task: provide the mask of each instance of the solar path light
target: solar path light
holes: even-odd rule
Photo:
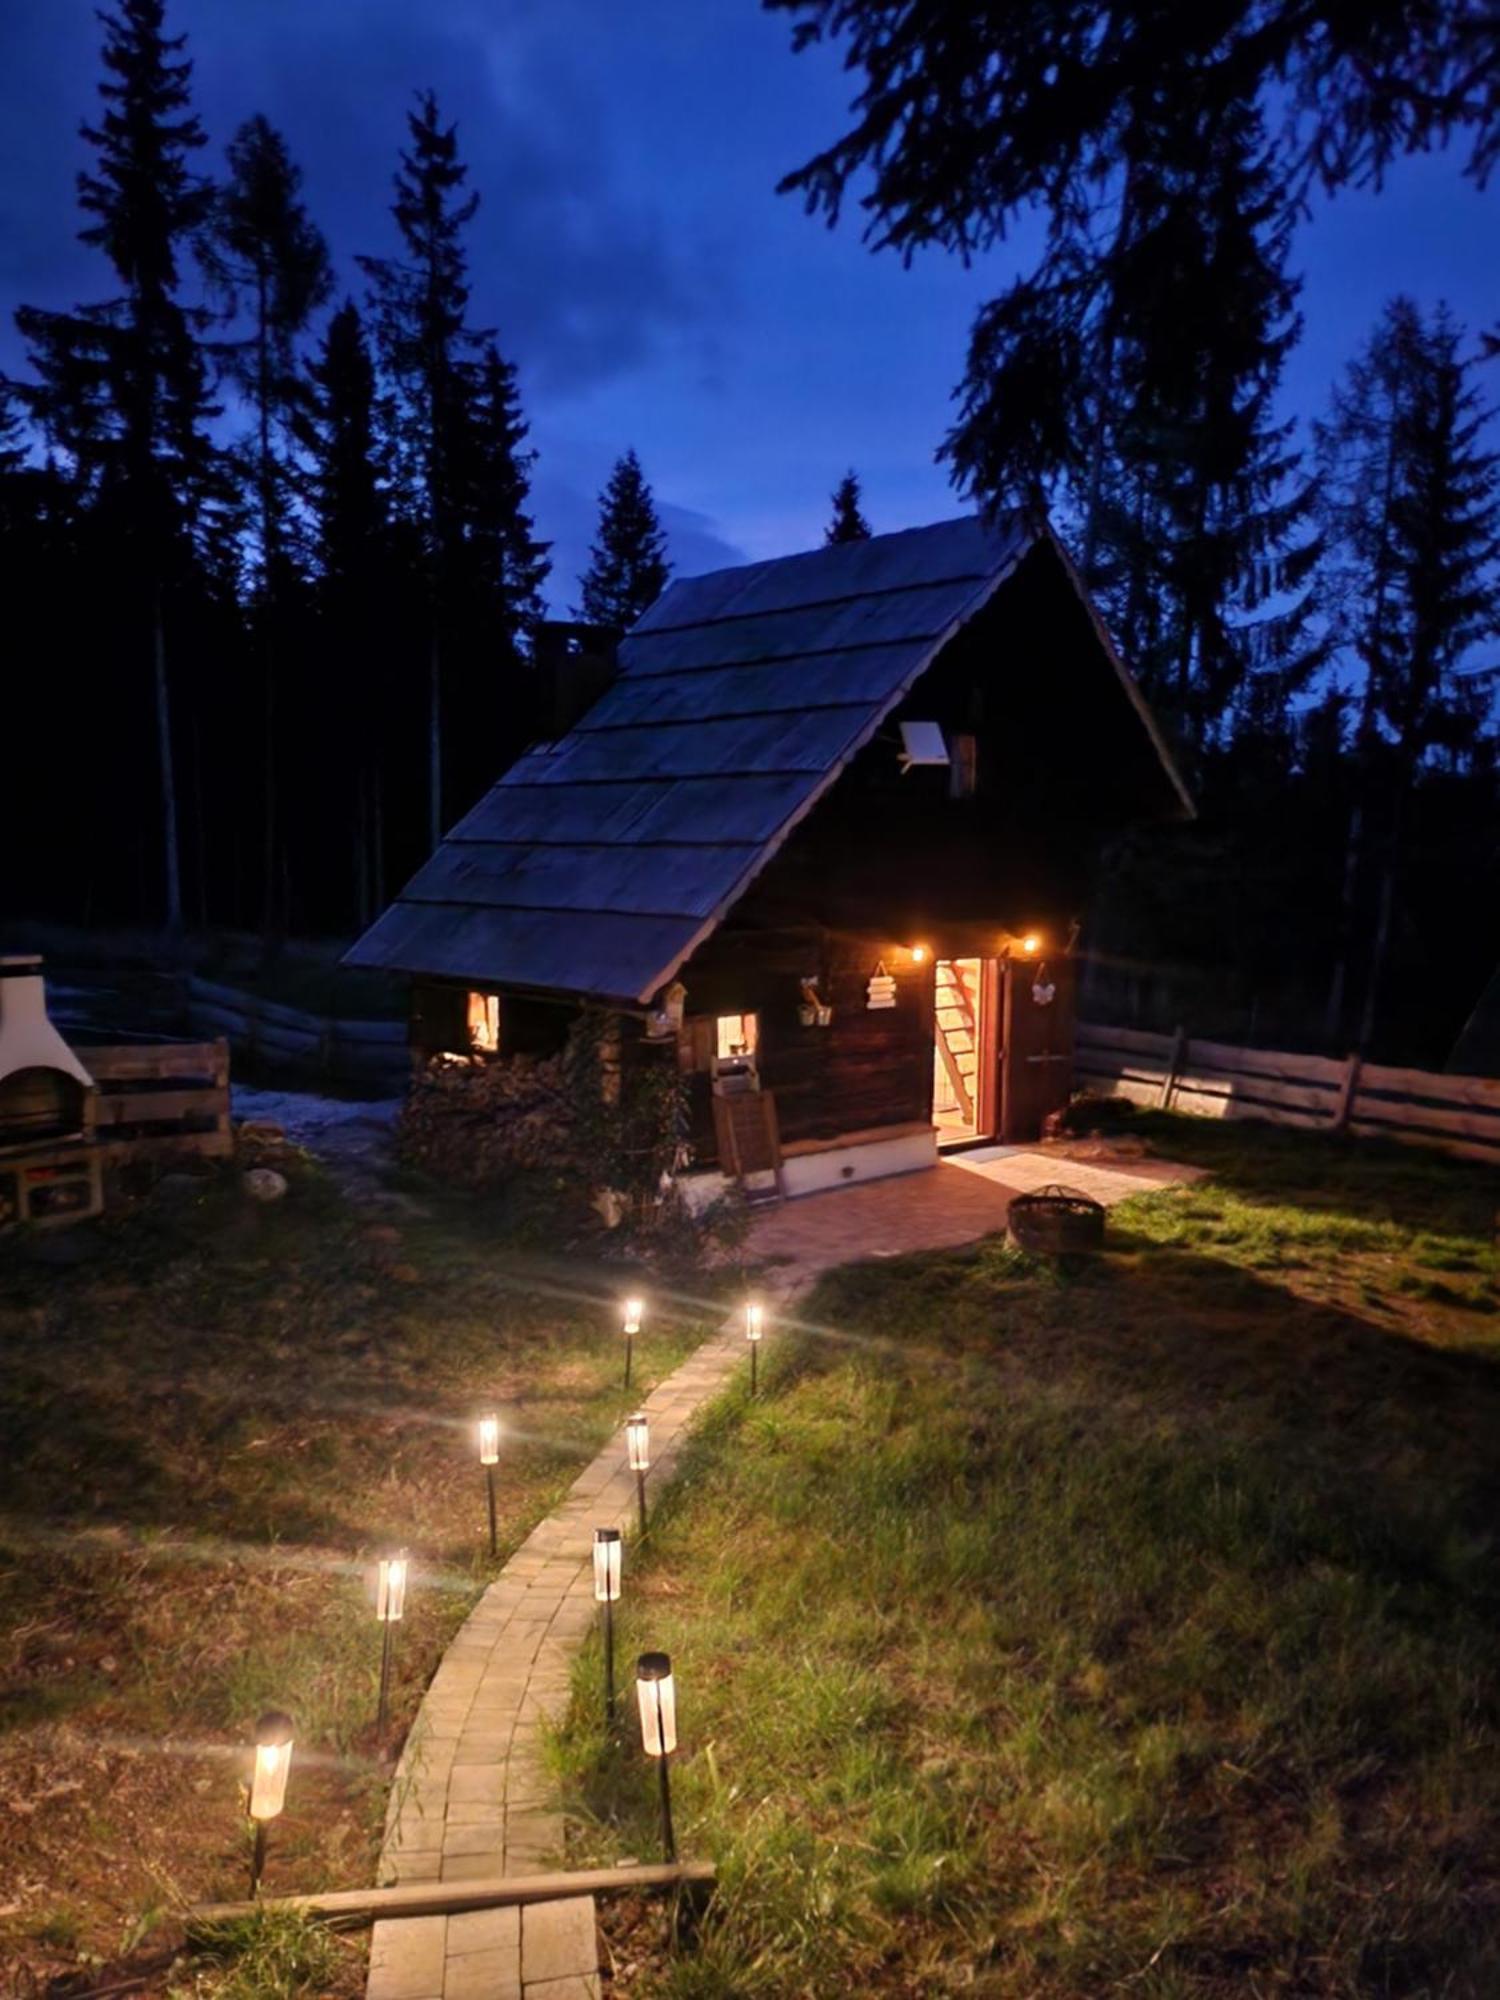
[[[606,1725],[612,1727],[616,1712],[614,1673],[613,1605],[621,1596],[621,1568],[622,1544],[620,1532],[616,1527],[595,1528],[593,1550],[595,1599],[602,1607]]]
[[[283,1811],[293,1743],[293,1723],[288,1715],[280,1711],[268,1711],[259,1718],[255,1732],[255,1757],[248,1811],[254,1826],[254,1841],[251,1869],[251,1897],[258,1894],[265,1859],[267,1823]]]
[[[634,1337],[640,1332],[643,1312],[643,1301],[638,1297],[630,1297],[622,1302],[622,1324],[625,1343],[624,1385],[627,1390],[631,1385],[633,1345]]]
[[[753,1398],[757,1392],[758,1354],[764,1331],[764,1310],[760,1302],[748,1301],[745,1306],[746,1336],[750,1346],[750,1391]]]
[[[497,1414],[490,1413],[480,1417],[478,1429],[479,1460],[485,1470],[487,1490],[490,1552],[493,1559],[498,1555],[497,1520],[494,1466],[498,1463],[499,1421]]]
[[[640,1534],[644,1537],[648,1523],[645,1483],[646,1474],[649,1469],[649,1430],[648,1419],[644,1413],[637,1413],[626,1421],[626,1436],[629,1468],[636,1474]]]
[[[669,1759],[677,1744],[674,1683],[669,1655],[656,1652],[639,1655],[637,1670],[637,1691],[643,1747],[647,1756],[656,1760],[658,1766],[664,1859],[671,1864],[676,1858],[670,1794]]]
[[[376,1616],[382,1627],[382,1648],[376,1732],[383,1738],[386,1726],[390,1669],[392,1650],[393,1626],[403,1618],[408,1574],[408,1559],[404,1549],[393,1557],[381,1559],[377,1565]]]

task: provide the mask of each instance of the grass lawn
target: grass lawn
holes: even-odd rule
[[[493,1208],[430,1196],[392,1220],[355,1209],[305,1164],[280,1204],[252,1204],[231,1171],[104,1224],[0,1250],[0,1992],[28,1991],[65,1972],[152,1966],[183,1903],[244,1893],[249,1846],[239,1800],[254,1719],[272,1704],[294,1715],[298,1739],[286,1814],[272,1828],[268,1890],[370,1883],[391,1769],[374,1734],[380,1639],[366,1593],[375,1554],[406,1544],[415,1572],[397,1649],[390,1748],[397,1746],[443,1646],[492,1572],[472,1418],[497,1406],[506,1430],[499,1473],[503,1556],[549,1508],[623,1415],[616,1272],[552,1272],[508,1249]],[[363,1941],[310,1943],[296,1928],[258,1940],[255,1967],[205,1968],[172,1990],[260,1995],[361,1991]],[[705,1334],[706,1324],[656,1311],[637,1350],[638,1379],[667,1373]]]
[[[694,1952],[662,1953],[659,1910],[609,1909],[622,1995],[985,1995],[1017,2000],[1234,1996],[1492,1996],[1500,1992],[1500,1315],[1496,1177],[1437,1159],[1184,1120],[1141,1119],[1157,1151],[1211,1169],[1195,1187],[1141,1196],[1113,1214],[1107,1255],[1066,1274],[988,1241],[975,1249],[852,1266],[825,1277],[772,1357],[766,1394],[721,1404],[626,1584],[619,1652],[666,1648],[677,1671],[682,1750],[674,1772],[679,1850],[717,1859],[721,1885]],[[655,1796],[632,1716],[614,1745],[596,1725],[598,1657],[581,1661],[573,1715],[556,1752],[583,1824],[578,1858],[655,1857]]]

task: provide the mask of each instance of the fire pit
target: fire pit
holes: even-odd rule
[[[1017,1247],[1029,1252],[1056,1255],[1094,1253],[1103,1247],[1106,1211],[1100,1202],[1081,1192],[1056,1183],[1013,1198],[1008,1213],[1008,1238]]]

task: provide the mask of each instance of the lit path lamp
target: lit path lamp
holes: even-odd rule
[[[757,1393],[757,1376],[758,1354],[764,1331],[764,1310],[760,1302],[748,1301],[745,1307],[746,1336],[750,1346],[750,1392],[753,1398]]]
[[[494,1468],[498,1462],[499,1420],[497,1415],[491,1413],[480,1417],[478,1429],[479,1461],[485,1470],[487,1490],[490,1553],[493,1558],[498,1556],[497,1518]]]
[[[616,1713],[614,1666],[613,1605],[620,1597],[622,1545],[620,1532],[616,1527],[595,1528],[593,1548],[595,1600],[602,1605],[606,1726],[613,1726]]]
[[[377,1721],[377,1733],[383,1738],[386,1729],[389,1682],[393,1635],[392,1627],[403,1618],[408,1574],[408,1557],[403,1549],[393,1557],[381,1559],[378,1564],[376,1602],[376,1616],[383,1630]]]
[[[676,1858],[670,1794],[669,1759],[677,1744],[674,1683],[669,1655],[657,1652],[639,1655],[637,1670],[637,1690],[643,1747],[647,1756],[658,1762],[664,1860],[671,1864]]]
[[[254,1842],[251,1868],[251,1896],[258,1895],[265,1858],[267,1823],[281,1813],[284,1805],[294,1732],[291,1718],[282,1711],[268,1711],[259,1718],[255,1732],[255,1758],[248,1810],[254,1826]]]
[[[629,1297],[622,1304],[622,1323],[625,1346],[624,1386],[627,1390],[631,1385],[633,1344],[635,1336],[640,1333],[644,1302],[638,1297]]]
[[[644,1537],[648,1523],[645,1483],[646,1474],[649,1469],[649,1430],[648,1419],[644,1413],[637,1413],[626,1421],[626,1436],[629,1468],[636,1474],[640,1534]]]

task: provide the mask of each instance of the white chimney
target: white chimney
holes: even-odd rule
[[[47,1015],[41,957],[35,955],[0,956],[0,1080],[28,1068],[62,1071],[87,1088],[93,1088],[92,1077],[55,1028]]]

